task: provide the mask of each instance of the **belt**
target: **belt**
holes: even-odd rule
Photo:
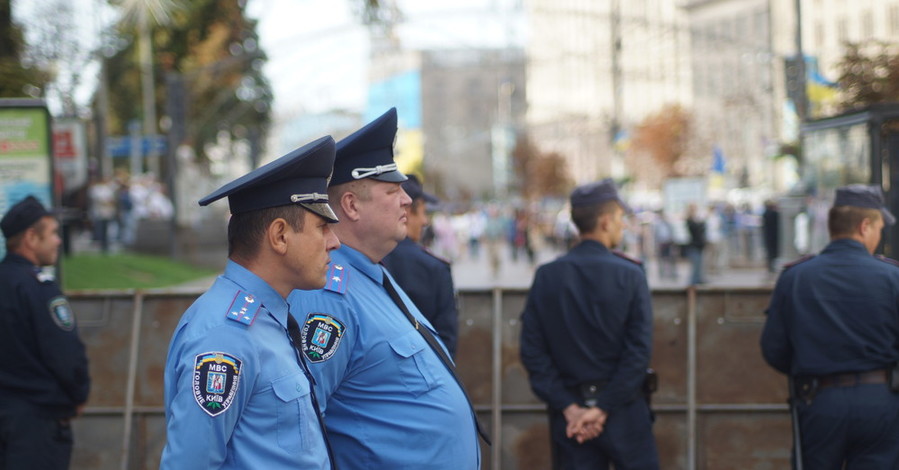
[[[818,377],[818,384],[820,388],[835,387],[844,387],[853,386],[861,384],[879,384],[888,382],[888,375],[886,369],[879,369],[870,371],[827,375]]]

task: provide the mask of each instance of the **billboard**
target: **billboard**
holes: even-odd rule
[[[10,207],[29,195],[35,196],[48,208],[53,206],[52,177],[52,155],[50,141],[50,118],[46,105],[42,100],[22,99],[0,99],[0,214],[5,214]],[[0,234],[0,255],[5,253],[5,245]]]
[[[56,173],[61,180],[62,187],[58,188],[61,194],[82,188],[87,184],[88,176],[88,162],[85,124],[80,119],[74,118],[54,119],[52,128],[54,161]]]

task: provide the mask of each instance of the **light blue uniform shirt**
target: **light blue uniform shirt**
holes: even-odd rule
[[[464,392],[440,359],[389,296],[382,283],[386,271],[358,251],[344,245],[331,253],[332,262],[327,286],[319,291],[293,291],[287,299],[303,331],[306,359],[317,383],[316,390],[322,406],[334,455],[341,470],[368,469],[420,469],[472,470],[480,467],[480,451],[475,421]],[[432,327],[396,283],[392,281],[410,312],[437,337]]]
[[[160,469],[330,469],[325,442],[311,400],[311,387],[297,359],[286,329],[288,306],[285,300],[262,279],[236,263],[229,261],[224,273],[184,314],[173,335],[165,368],[165,390],[167,441],[162,457]]]

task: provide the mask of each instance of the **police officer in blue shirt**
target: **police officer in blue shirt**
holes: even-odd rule
[[[440,338],[452,357],[455,357],[458,322],[458,316],[450,262],[437,256],[420,244],[422,230],[428,221],[427,205],[440,202],[436,197],[424,191],[421,184],[415,175],[410,174],[407,181],[402,183],[402,187],[412,200],[412,204],[406,207],[407,223],[407,237],[400,242],[395,249],[382,260],[382,264],[387,268],[398,284],[437,331]]]
[[[165,391],[167,439],[161,462],[161,469],[335,469],[309,375],[299,349],[299,326],[289,313],[286,298],[293,289],[315,289],[324,286],[330,251],[340,245],[330,225],[338,220],[328,204],[327,180],[332,170],[335,149],[332,137],[323,137],[237,179],[200,200],[202,206],[227,196],[232,215],[228,227],[229,259],[223,275],[185,312],[173,335],[165,368]]]
[[[882,193],[879,186],[851,185],[836,189],[834,204],[827,217],[831,241],[820,254],[803,258],[785,267],[776,284],[767,311],[768,315],[761,338],[761,349],[765,360],[775,369],[792,377],[801,444],[802,461],[806,469],[899,469],[899,394],[888,385],[891,369],[899,359],[899,267],[895,261],[873,255],[880,241],[883,226],[895,224],[895,218],[884,206]]]
[[[452,363],[432,326],[379,262],[407,235],[405,208],[412,202],[399,184],[406,180],[393,161],[393,146],[397,129],[397,110],[392,109],[338,144],[334,172],[329,189],[330,200],[341,221],[334,229],[343,245],[333,252],[326,287],[319,291],[294,291],[289,298],[291,310],[302,326],[303,349],[315,377],[336,459],[341,469],[400,469],[469,470],[479,468],[480,462],[476,416],[455,374]]]
[[[11,207],[0,221],[0,228],[6,240],[6,256],[0,264],[0,358],[0,444],[0,469],[68,469],[73,445],[70,419],[79,415],[88,397],[90,382],[85,348],[79,337],[75,316],[53,277],[43,272],[40,267],[56,265],[60,242],[59,223],[34,196],[29,196]]]
[[[581,242],[560,258],[538,268],[523,312],[520,351],[522,363],[528,372],[532,390],[549,408],[551,442],[555,469],[608,469],[611,463],[616,470],[657,469],[659,465],[656,446],[651,427],[653,418],[642,391],[652,347],[652,306],[646,278],[640,263],[612,250],[621,242],[624,226],[624,215],[627,210],[611,178],[575,188],[570,197],[572,220],[580,234]]]

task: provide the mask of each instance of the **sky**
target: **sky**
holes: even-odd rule
[[[339,109],[361,112],[365,107],[368,78],[369,32],[361,23],[355,12],[362,0],[248,0],[247,14],[259,21],[257,28],[262,46],[269,58],[264,72],[273,86],[275,117]],[[512,45],[523,46],[525,39],[521,0],[396,0],[404,18],[397,30],[402,46],[410,48],[473,48]],[[70,3],[79,32],[75,37],[88,49],[97,49],[101,30],[118,16],[103,0],[74,0]],[[14,18],[26,25],[39,19],[54,2],[50,0],[14,0],[13,7]],[[82,85],[78,91],[76,101],[83,105],[88,102],[97,80],[98,66],[84,67]],[[57,111],[58,105],[51,102],[51,111]]]

